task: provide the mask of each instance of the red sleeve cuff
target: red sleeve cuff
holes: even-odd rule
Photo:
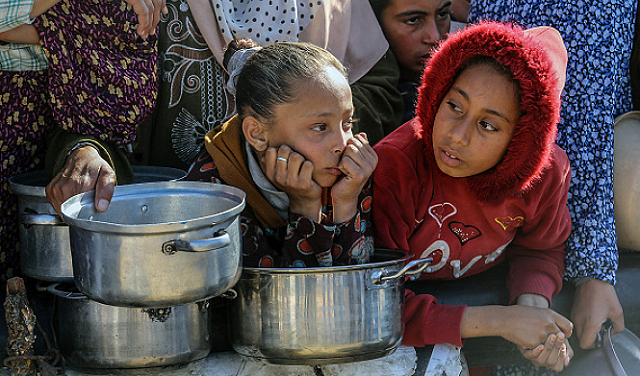
[[[525,271],[518,275],[518,277],[513,279],[508,287],[509,287],[510,299],[510,304],[514,304],[519,295],[527,293],[536,294],[544,296],[551,304],[552,297],[556,292],[556,284],[554,279],[548,275],[537,271],[529,270],[531,271]]]
[[[405,329],[402,343],[406,345],[420,347],[440,343],[447,343],[461,347],[463,343],[460,332],[460,327],[462,318],[466,305],[448,305],[438,304],[436,298],[430,295],[417,295],[409,290],[405,290]]]

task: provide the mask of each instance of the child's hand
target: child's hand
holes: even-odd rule
[[[338,167],[344,174],[331,189],[332,200],[334,215],[333,219],[335,223],[341,223],[350,219],[356,214],[358,196],[377,165],[378,161],[377,155],[369,143],[365,133],[360,133],[348,140],[347,144]]]
[[[544,366],[549,368],[558,372],[562,371],[569,363],[574,354],[568,340],[562,331],[558,333],[549,335],[545,343],[539,345],[533,349],[526,349],[518,347],[524,357],[529,360],[536,366]]]
[[[556,371],[561,371],[569,362],[573,355],[573,351],[568,342],[568,338],[571,334],[570,330],[567,335],[562,331],[549,334],[544,342],[542,342],[534,348],[529,347],[525,347],[518,345],[518,348],[524,357],[531,361],[536,366],[545,366]],[[537,307],[545,309],[549,307],[549,303],[547,299],[541,295],[535,294],[521,294],[517,300],[517,304],[523,306]]]
[[[314,167],[312,163],[286,145],[281,145],[279,148],[269,147],[262,158],[265,166],[265,175],[273,185],[288,195],[290,202],[290,208],[291,212],[304,215],[319,223],[322,207],[322,203],[321,199],[322,189],[312,178]]]
[[[565,337],[570,337],[573,329],[573,325],[568,319],[551,309],[518,305],[514,305],[505,307],[509,312],[502,321],[502,331],[501,336],[519,347],[523,349],[536,349],[540,345],[546,343],[549,335],[561,332],[565,333]]]

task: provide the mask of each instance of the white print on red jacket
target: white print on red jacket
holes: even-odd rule
[[[441,254],[441,257],[437,263],[426,268],[423,273],[433,273],[440,270],[448,264],[449,264],[452,270],[452,277],[459,278],[469,271],[471,267],[479,261],[483,259],[485,265],[494,262],[503,252],[513,239],[514,237],[491,252],[483,255],[478,255],[471,259],[466,265],[462,265],[461,260],[450,260],[450,245],[444,240],[438,239],[431,243],[421,254],[421,258],[433,257],[436,261]],[[473,226],[465,225],[461,222],[451,221],[447,226],[450,231],[456,235],[458,241],[463,245],[470,240],[481,236],[480,230]],[[456,207],[450,203],[446,202],[444,203],[431,206],[428,211],[430,216],[435,220],[441,230],[446,220],[454,216],[458,211]],[[497,218],[494,220],[501,225],[504,229],[514,223],[510,223],[505,226],[504,220]],[[522,225],[522,217],[518,217],[516,223],[516,225]],[[418,226],[422,221],[416,221]],[[440,239],[441,233],[438,236]]]

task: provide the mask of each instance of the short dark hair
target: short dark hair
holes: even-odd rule
[[[258,115],[268,122],[272,118],[274,107],[280,104],[291,102],[296,94],[294,90],[296,81],[314,79],[323,73],[327,67],[334,67],[347,78],[346,70],[339,60],[326,50],[309,43],[283,42],[278,42],[256,51],[246,62],[240,73],[236,86],[236,108],[241,119],[250,114]]]

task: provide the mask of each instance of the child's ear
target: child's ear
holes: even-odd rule
[[[257,151],[261,152],[266,150],[268,146],[265,129],[261,122],[257,118],[252,115],[248,115],[243,119],[242,126],[242,130],[245,138],[253,148]]]

